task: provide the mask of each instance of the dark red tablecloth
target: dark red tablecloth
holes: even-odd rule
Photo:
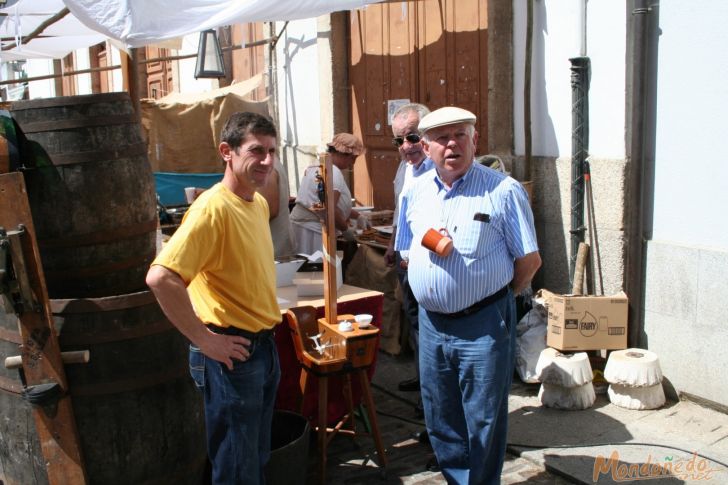
[[[297,359],[290,330],[284,316],[284,321],[277,327],[275,337],[280,360],[281,376],[275,407],[279,409],[300,412],[300,377],[301,367]],[[376,295],[345,302],[338,303],[337,310],[338,315],[367,313],[373,315],[373,324],[379,327],[382,319],[383,295]],[[328,404],[328,424],[333,424],[347,412],[346,402],[343,394],[343,378],[339,376],[329,377]],[[315,376],[310,375],[306,392],[303,403],[303,414],[314,426],[317,420],[318,380]],[[361,389],[356,375],[352,374],[352,392],[355,405],[361,402]],[[376,352],[374,360],[368,371],[369,377],[373,375],[376,362]],[[317,307],[318,318],[324,317],[324,307]],[[377,349],[379,341],[377,337]]]

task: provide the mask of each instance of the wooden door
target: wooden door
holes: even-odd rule
[[[487,143],[487,2],[482,0],[421,0],[375,4],[351,13],[350,57],[349,76],[353,133],[362,139],[368,151],[355,163],[353,189],[354,199],[365,205],[373,205],[378,209],[394,209],[393,180],[399,161],[399,154],[391,142],[392,134],[388,118],[389,101],[404,99],[425,104],[432,110],[452,104],[469,110],[478,115],[479,153],[485,153]]]
[[[154,62],[146,63],[147,92],[147,96],[151,98],[158,99],[168,94],[174,90],[172,70],[172,63],[169,61],[156,61]],[[164,49],[153,46],[146,46],[145,51],[146,59],[153,59],[165,57],[169,55],[168,49]]]
[[[267,47],[266,43],[232,51],[231,60],[232,82],[238,82],[249,79],[265,71],[265,51]],[[232,45],[246,45],[260,41],[265,38],[265,22],[257,22],[255,23],[239,24],[232,26]],[[250,93],[250,99],[258,101],[265,99],[266,95],[265,85],[261,84],[257,89]]]
[[[109,65],[108,52],[105,41],[89,48],[89,53],[90,65],[92,68],[101,67],[105,67]],[[91,73],[92,87],[92,93],[104,93],[109,92],[109,71],[99,71]]]

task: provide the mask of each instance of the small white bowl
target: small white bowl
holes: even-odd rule
[[[346,332],[352,331],[353,329],[353,324],[350,322],[345,320],[339,323],[338,326],[339,331]]]
[[[366,328],[370,326],[373,319],[373,316],[369,314],[359,314],[355,316],[355,320],[358,324],[359,328]]]

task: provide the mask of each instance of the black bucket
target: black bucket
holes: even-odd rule
[[[308,460],[309,436],[310,427],[307,420],[301,415],[289,411],[276,410],[273,415],[271,441],[271,456],[265,470],[266,481],[267,485],[302,485],[306,483]]]

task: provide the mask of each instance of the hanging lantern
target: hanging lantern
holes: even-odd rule
[[[225,68],[220,45],[215,30],[209,29],[200,33],[197,57],[196,59],[195,78],[218,78],[225,77]]]

